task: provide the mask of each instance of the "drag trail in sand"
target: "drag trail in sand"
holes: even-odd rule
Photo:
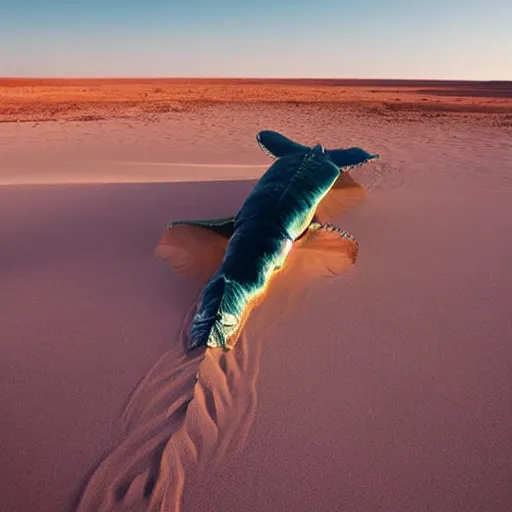
[[[289,315],[293,316],[294,306],[306,292],[308,282],[315,278],[338,275],[349,269],[354,262],[354,246],[334,233],[311,232],[295,244],[284,268],[273,278],[268,290],[253,308],[252,314],[256,316],[255,322],[249,317],[233,350],[226,352],[202,348],[191,352],[187,350],[187,333],[195,308],[195,303],[187,314],[179,338],[138,385],[122,414],[123,441],[100,464],[85,488],[77,510],[81,512],[99,511],[156,510],[163,512],[179,512],[183,501],[192,500],[197,491],[206,486],[216,471],[226,471],[243,449],[256,411],[257,385],[262,347],[272,350],[272,344],[279,341],[267,339],[273,324]],[[176,226],[164,232],[155,252],[157,256],[166,261],[173,270],[203,286],[220,265],[228,240],[205,229],[186,226]],[[330,197],[326,196],[319,209],[325,222],[361,201],[365,190],[346,174],[340,178]]]

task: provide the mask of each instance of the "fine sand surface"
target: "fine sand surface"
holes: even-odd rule
[[[512,320],[510,316],[512,239],[512,130],[488,114],[387,118],[376,113],[346,110],[340,105],[233,105],[226,103],[144,119],[109,119],[91,122],[4,123],[0,125],[0,390],[1,511],[143,510],[163,500],[162,511],[207,511],[502,512],[512,509],[512,410]],[[358,262],[352,268],[330,242],[299,247],[249,320],[233,352],[199,351],[185,356],[182,332],[203,282],[222,254],[223,241],[199,231],[182,231],[169,255],[181,273],[175,272],[153,254],[167,221],[186,218],[216,218],[233,214],[270,161],[256,146],[255,135],[259,129],[276,129],[304,143],[324,142],[328,147],[359,145],[382,156],[378,162],[353,171],[351,176],[368,191],[363,201],[357,188],[340,188],[324,206],[336,225],[353,233],[360,243]]]

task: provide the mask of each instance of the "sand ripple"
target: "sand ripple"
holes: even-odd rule
[[[152,510],[177,512],[194,498],[194,491],[204,486],[215,472],[235,461],[247,441],[256,410],[258,377],[263,344],[269,343],[271,326],[294,312],[299,297],[304,297],[311,279],[341,274],[351,267],[357,255],[357,245],[331,231],[314,231],[305,236],[294,247],[284,268],[274,279],[272,285],[247,322],[233,350],[228,352],[200,349],[188,353],[186,336],[197,304],[191,307],[184,321],[179,340],[172,345],[137,386],[122,413],[122,441],[99,465],[89,481],[78,506],[78,512],[101,511]],[[203,283],[219,265],[226,241],[201,228],[178,226],[164,233],[155,253],[183,276],[199,278]],[[364,197],[364,190],[350,178],[345,177],[321,207],[324,222],[334,215],[351,207]]]

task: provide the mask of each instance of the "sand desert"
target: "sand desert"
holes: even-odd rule
[[[512,83],[502,82],[113,79],[0,79],[0,409],[1,511],[129,511],[460,512],[509,512],[512,508],[512,409],[512,319],[510,312],[512,289]],[[349,172],[357,186],[341,188],[333,205],[334,223],[353,234],[361,244],[356,265],[324,273],[326,254],[299,253],[250,317],[235,348],[227,353],[213,350],[185,353],[182,337],[196,298],[224,249],[217,239],[184,230],[175,254],[181,273],[155,257],[154,251],[168,220],[232,216],[271,161],[256,144],[258,130],[274,129],[302,143],[338,147],[359,146],[380,155],[379,161]]]

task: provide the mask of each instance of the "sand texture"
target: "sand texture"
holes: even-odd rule
[[[114,117],[147,119],[159,114],[197,111],[212,103],[239,103],[258,107],[263,103],[288,103],[299,107],[305,104],[316,103],[341,106],[346,110],[369,112],[387,117],[406,114],[410,117],[441,116],[450,113],[471,113],[473,118],[479,114],[495,114],[496,122],[504,121],[510,126],[512,119],[512,82],[474,82],[456,81],[398,80],[244,79],[30,79],[0,78],[0,121],[33,121],[64,120],[81,121],[102,120]]]
[[[170,511],[423,512],[508,512],[512,507],[512,410],[512,320],[509,312],[512,289],[512,129],[499,113],[454,113],[414,117],[408,111],[387,116],[338,104],[231,103],[226,101],[142,118],[0,124],[0,409],[1,511]],[[279,130],[303,143],[323,142],[328,147],[358,145],[382,156],[377,162],[355,170],[323,203],[320,214],[359,240],[358,261],[352,266],[352,249],[318,237],[306,238],[252,313],[233,351],[184,351],[186,329],[200,289],[221,258],[225,241],[201,230],[182,229],[172,233],[154,256],[168,220],[223,217],[234,214],[271,160],[256,147],[255,134],[262,129]]]

